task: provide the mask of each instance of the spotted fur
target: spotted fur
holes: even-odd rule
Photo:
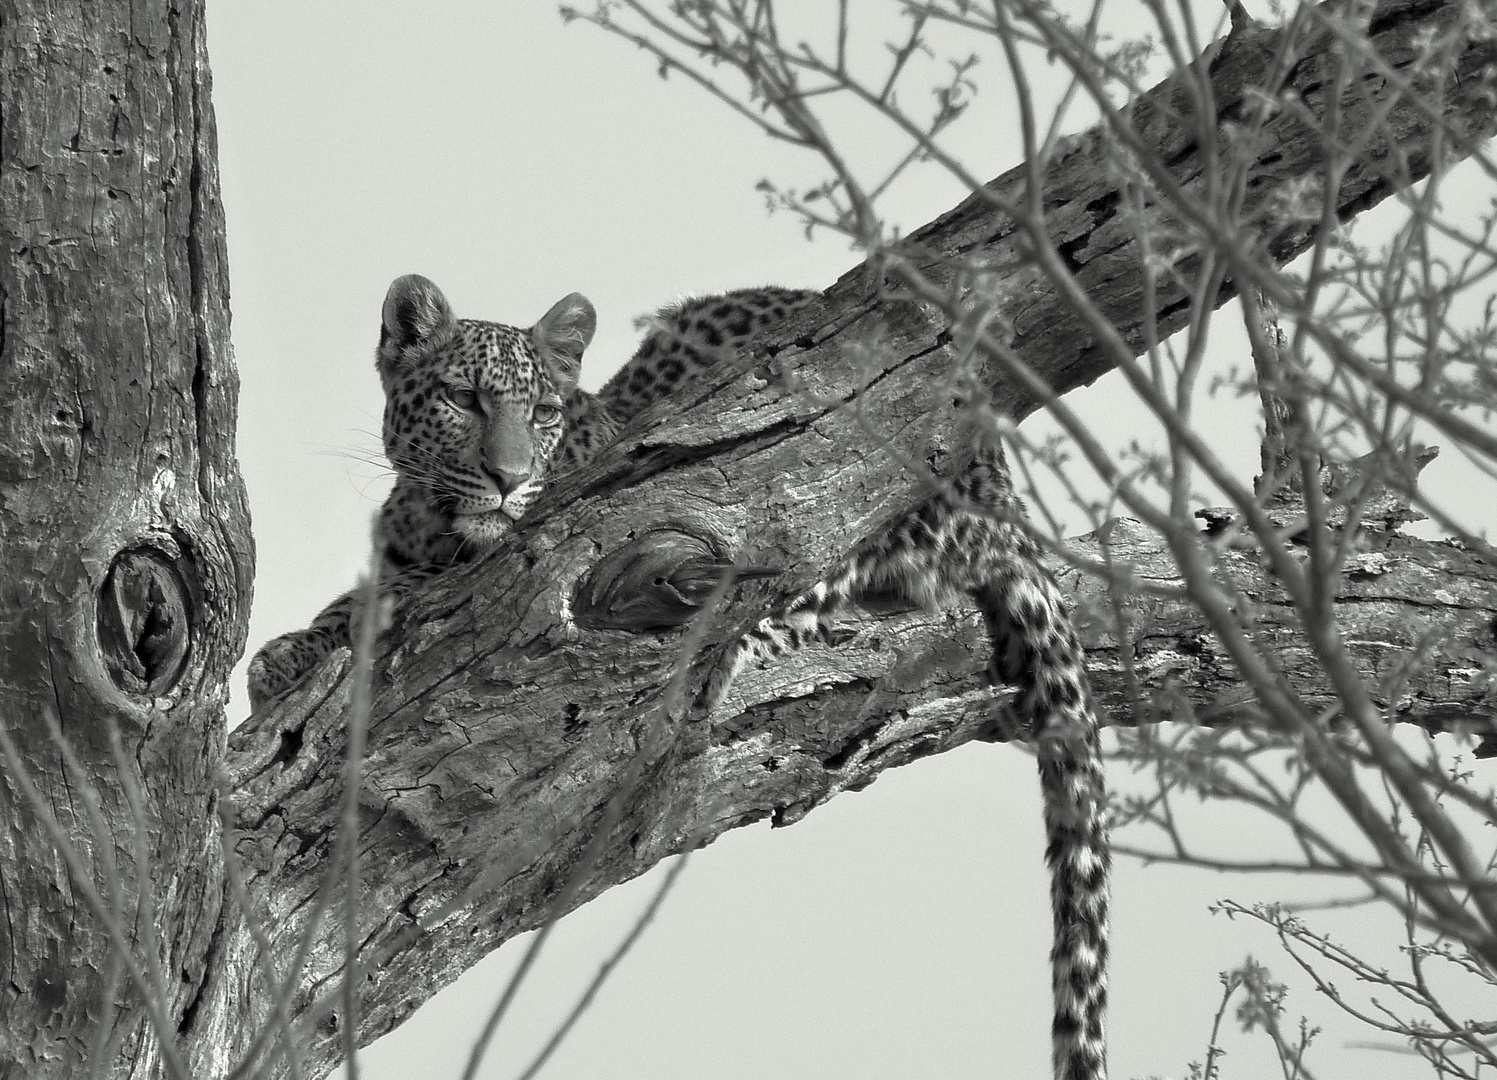
[[[1017,710],[1035,739],[1044,809],[1052,902],[1053,1069],[1056,1080],[1104,1080],[1106,1073],[1105,1032],[1108,951],[1110,850],[1105,827],[1106,802],[1097,724],[1085,674],[1085,657],[1057,585],[1040,560],[1041,551],[1024,524],[1022,503],[1014,493],[1000,447],[981,447],[971,465],[942,491],[888,531],[865,540],[829,577],[741,638],[709,685],[708,702],[720,701],[737,673],[748,665],[789,655],[811,640],[833,641],[833,618],[847,606],[869,598],[894,598],[930,608],[949,607],[964,595],[974,601],[985,618],[994,650],[988,672],[993,681],[1018,686]]]
[[[398,480],[382,511],[380,531],[389,575],[396,584],[493,548],[552,478],[581,465],[608,444],[630,419],[698,371],[728,357],[763,330],[816,300],[816,294],[778,289],[744,290],[662,309],[633,358],[595,396],[575,389],[581,358],[596,325],[592,306],[577,293],[564,298],[531,329],[455,318],[437,286],[414,274],[394,282],[386,299],[377,361],[387,398],[383,441]],[[1090,701],[1082,651],[1057,585],[1043,566],[998,446],[985,444],[962,475],[888,532],[865,541],[824,581],[744,634],[709,680],[702,705],[715,709],[745,666],[784,658],[811,640],[833,641],[833,618],[863,598],[892,596],[938,609],[966,596],[978,603],[992,637],[992,678],[1018,686],[1018,708],[1036,741],[1052,875],[1053,1065],[1057,1080],[1100,1080],[1104,1078],[1109,856],[1096,718]],[[251,698],[257,709],[335,648],[348,645],[352,599],[344,595],[309,627],[266,644],[251,665]]]
[[[425,277],[407,274],[390,285],[383,307],[377,366],[386,396],[382,441],[397,480],[382,509],[379,529],[386,594],[398,594],[433,571],[490,551],[537,498],[547,480],[576,468],[609,443],[624,423],[703,368],[731,355],[757,332],[809,302],[809,293],[773,288],[747,290],[662,308],[634,357],[595,395],[576,388],[581,359],[597,323],[591,303],[578,293],[566,296],[530,329],[455,317],[442,291]],[[330,652],[348,645],[355,598],[350,594],[335,599],[306,629],[285,634],[264,645],[249,664],[249,693],[253,710],[287,690]]]

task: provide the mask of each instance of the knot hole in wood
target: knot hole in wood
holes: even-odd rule
[[[735,571],[733,560],[723,553],[726,545],[680,528],[658,528],[638,537],[605,556],[579,586],[572,608],[577,624],[589,628],[621,629],[642,632],[682,626],[700,610],[724,576]],[[774,576],[779,570],[738,567],[737,579]]]
[[[187,587],[174,557],[155,547],[132,547],[117,553],[106,576],[97,605],[97,639],[110,677],[120,690],[135,696],[160,696],[173,689],[185,669],[191,641],[191,618]]]

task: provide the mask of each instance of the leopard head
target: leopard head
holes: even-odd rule
[[[419,275],[405,275],[392,283],[385,299],[377,363],[386,397],[383,426],[384,450],[406,488],[420,492],[429,507],[470,548],[482,550],[495,544],[543,490],[547,471],[565,434],[566,402],[576,386],[582,355],[596,328],[595,310],[585,297],[575,292],[560,300],[530,329],[455,317],[446,298],[434,283]]]

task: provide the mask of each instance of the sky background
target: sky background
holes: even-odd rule
[[[564,27],[550,3],[208,0],[209,32],[232,275],[233,343],[242,381],[239,450],[253,510],[259,564],[249,647],[308,623],[366,564],[370,520],[389,486],[378,439],[382,401],[372,362],[382,296],[393,277],[418,271],[439,283],[459,315],[529,325],[567,292],[585,292],[600,314],[582,382],[595,387],[633,351],[635,318],[678,296],[766,283],[823,289],[858,261],[843,241],[823,235],[810,242],[788,214],[767,215],[758,179],[803,184],[818,173],[791,148],[771,142],[681,78],[662,81],[645,55],[589,26]],[[695,856],[661,914],[544,1075],[555,1078],[885,1078],[1049,1075],[1048,904],[1033,762],[1013,747],[974,745],[888,773],[866,792],[843,795],[790,829],[742,828]],[[1252,952],[1285,978],[1294,972],[1267,932],[1208,912],[1213,900],[1323,897],[1323,883],[1232,877],[1124,862],[1117,868],[1110,1046],[1113,1076],[1180,1076],[1203,1055],[1219,998],[1218,975]],[[659,879],[659,870],[590,904],[560,925],[480,1075],[515,1076],[631,922]],[[524,945],[511,942],[359,1058],[364,1078],[460,1076],[468,1045]],[[1424,1076],[1417,1060],[1344,1044],[1366,1037],[1295,977],[1290,1019],[1304,1012],[1328,1030],[1318,1040],[1321,1078]],[[957,142],[975,173],[989,178],[1018,162],[1011,107],[997,87],[984,91]],[[963,191],[950,179],[926,171],[895,191],[885,213],[909,230],[956,204]],[[1246,479],[1257,467],[1252,404],[1223,402],[1207,419],[1221,448]],[[1497,503],[1490,488],[1438,462],[1427,486],[1476,521]],[[1117,445],[1140,431],[1108,378],[1075,398]],[[1226,1078],[1276,1074],[1262,1041],[1227,1038]],[[1263,839],[1258,825],[1203,811],[1196,827],[1240,852]],[[1387,939],[1387,920],[1355,913],[1326,921],[1346,940]],[[874,126],[848,115],[845,134],[870,162],[892,145]],[[1223,363],[1248,363],[1231,315],[1212,334]],[[247,713],[240,665],[231,717]]]

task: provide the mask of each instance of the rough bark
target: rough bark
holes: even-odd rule
[[[233,452],[237,382],[228,348],[228,296],[215,143],[200,5],[143,0],[133,4],[0,4],[0,414],[0,723],[13,743],[0,775],[0,1076],[75,1076],[79,1062],[106,1045],[120,1075],[154,1076],[161,1048],[143,1026],[143,996],[136,990],[112,991],[107,919],[89,906],[87,890],[96,888],[135,956],[153,956],[162,1013],[188,1033],[224,918],[215,772],[223,759],[226,676],[244,647],[253,559],[244,494]],[[47,828],[50,816],[71,840],[72,863],[59,853]],[[70,770],[49,728],[59,729],[79,762]],[[85,785],[97,792],[98,807],[88,807]]]
[[[161,1073],[137,990],[109,993],[106,940],[80,893],[120,868],[112,905],[137,956],[159,955],[162,1011],[197,1076],[223,1077],[271,1018],[270,984],[286,978],[299,934],[313,941],[304,966],[289,974],[291,1018],[310,1027],[308,1074],[321,1075],[339,1060],[340,900],[310,927],[316,892],[331,875],[350,693],[346,656],[335,657],[223,747],[223,677],[242,646],[251,571],[243,495],[232,460],[233,376],[227,354],[222,242],[199,4],[141,2],[58,11],[12,3],[0,9],[0,179],[4,218],[0,555],[0,712],[16,748],[0,782],[3,1015],[0,1072],[69,1076],[101,1031],[118,1035],[117,1075]],[[661,707],[682,633],[633,631],[619,607],[655,579],[638,573],[640,550],[686,574],[704,558],[742,557],[785,573],[737,585],[704,629],[692,686],[745,624],[918,499],[921,485],[900,456],[947,470],[961,459],[939,388],[948,363],[941,321],[914,305],[887,302],[869,271],[855,269],[752,372],[697,386],[549,497],[510,545],[482,564],[445,575],[398,612],[379,652],[359,808],[363,885],[358,898],[360,1043],[383,1033],[496,945],[543,920],[611,796],[642,760],[641,778],[574,904],[739,824],[768,816],[787,821],[892,766],[998,732],[1000,698],[977,679],[984,647],[978,622],[966,613],[873,616],[854,641],[739,680],[723,713],[704,719],[682,698]],[[1492,717],[1473,670],[1489,642],[1497,595],[1490,568],[1455,548],[1399,542],[1376,572],[1349,580],[1340,607],[1371,679],[1385,673],[1394,648],[1437,626],[1445,635],[1423,681],[1389,689],[1418,722]],[[1108,362],[1017,247],[1011,226],[973,199],[922,231],[925,246],[1006,267],[1018,349],[1061,390],[1096,378]],[[1098,137],[1086,137],[1056,167],[1045,188],[1056,238],[1092,296],[1133,341],[1141,318],[1128,226],[1116,216]],[[1132,599],[1132,668],[1147,686],[1191,686],[1195,713],[1229,714],[1246,704],[1189,608]],[[1254,174],[1256,199],[1317,171],[1320,143],[1287,115]],[[1377,42],[1394,64],[1406,62],[1419,29],[1452,17],[1454,4],[1404,3],[1379,8]],[[223,761],[249,903],[227,904],[211,780]],[[1482,78],[1494,49],[1472,47],[1444,103],[1447,117],[1475,132],[1487,127]],[[1094,648],[1094,679],[1117,722],[1135,716],[1108,621],[1084,619]],[[1265,38],[1241,39],[1213,59],[1217,102],[1229,110],[1260,71]],[[1241,578],[1292,659],[1298,644],[1274,585],[1242,554]],[[1190,139],[1145,102],[1138,116],[1185,180],[1201,176]],[[1421,175],[1431,118],[1408,104],[1393,110],[1403,158]],[[1348,214],[1392,190],[1375,152],[1341,186]],[[1122,524],[1109,535],[1112,556],[1164,577],[1144,539]],[[1348,125],[1386,102],[1388,83],[1358,86],[1345,104]],[[83,861],[66,867],[38,822],[46,807]],[[46,727],[55,718],[81,762],[69,776]],[[993,373],[994,393],[1020,416],[1034,405]],[[1185,317],[1178,296],[1163,293],[1158,314],[1166,333]],[[105,829],[94,832],[78,792],[97,790]],[[482,897],[452,914],[441,908],[482,877]],[[1274,253],[1287,259],[1305,237],[1287,229]],[[34,806],[21,787],[22,770],[41,787]],[[1313,102],[1315,64],[1297,74]],[[117,761],[106,738],[112,722],[122,737]]]
[[[697,386],[648,418],[574,480],[551,491],[510,545],[478,566],[450,573],[399,612],[378,653],[361,807],[360,852],[372,868],[359,898],[361,1043],[399,1022],[423,998],[505,940],[682,850],[764,817],[790,822],[840,791],[867,785],[884,769],[976,739],[1000,736],[1001,700],[980,681],[986,649],[978,620],[964,613],[871,619],[856,640],[739,679],[723,712],[706,719],[688,703],[721,652],[756,615],[807,586],[836,556],[916,503],[923,484],[909,460],[943,473],[959,464],[963,441],[951,430],[944,321],[917,305],[889,300],[869,267],[857,267],[827,292],[825,302],[765,347],[752,370]],[[317,942],[298,983],[297,1014],[322,1018],[309,1050],[318,1071],[336,1059],[342,961],[335,922],[308,928],[306,912],[330,869],[350,696],[346,657],[334,657],[285,700],[235,733],[230,753],[240,854],[281,958],[302,932]],[[1369,680],[1387,683],[1393,706],[1420,723],[1491,720],[1477,658],[1489,649],[1497,594],[1490,569],[1458,548],[1399,540],[1383,562],[1345,585],[1341,610]],[[1061,392],[1100,376],[1110,361],[1028,258],[1011,224],[974,197],[911,238],[932,256],[923,270],[941,284],[955,255],[994,268],[1022,356]],[[1094,678],[1114,721],[1136,720],[1139,700],[1167,700],[1200,716],[1242,716],[1252,705],[1190,608],[1137,597],[1128,599],[1133,686],[1126,685],[1110,619],[1091,619]],[[1144,340],[1136,253],[1095,133],[1054,164],[1044,191],[1053,237],[1092,299],[1133,344]],[[683,634],[626,629],[637,613],[670,607],[653,568],[692,570],[717,558],[784,573],[737,584],[708,622],[682,698],[666,695]],[[1288,260],[1308,243],[1302,227],[1274,221],[1267,201],[1285,185],[1315,178],[1323,162],[1321,137],[1288,114],[1277,118],[1249,182],[1249,204],[1264,208],[1276,258]],[[1309,700],[1324,696],[1279,590],[1242,554],[1240,586],[1261,603],[1265,635],[1283,644],[1285,668]],[[1139,105],[1134,116],[1185,185],[1203,182],[1195,144],[1159,107],[1180,97],[1168,83]],[[1226,115],[1261,74],[1273,36],[1248,35],[1223,47],[1210,62],[1217,101]],[[1379,8],[1375,41],[1394,66],[1408,63],[1416,30],[1452,16],[1448,5],[1398,3]],[[1446,120],[1474,133],[1490,122],[1481,82],[1495,51],[1472,47],[1448,96]],[[1352,214],[1390,193],[1398,175],[1381,169],[1394,147],[1375,144],[1338,190],[1342,213]],[[557,895],[631,769],[641,770],[600,858],[565,903]],[[1390,111],[1402,163],[1417,177],[1427,172],[1430,117],[1406,102]],[[1135,563],[1141,576],[1173,578],[1168,560],[1126,525],[1113,530],[1111,557]],[[1443,641],[1421,681],[1398,685],[1390,658],[1435,627]],[[1355,131],[1389,103],[1390,84],[1371,80],[1346,95],[1342,124]],[[1182,294],[1164,288],[1154,313],[1164,334],[1189,316]],[[1035,400],[989,372],[997,401],[1021,417]],[[1314,57],[1291,80],[1307,102],[1325,85]],[[471,888],[482,898],[453,914],[446,905]],[[1017,170],[993,183],[1012,192],[1023,182]]]

